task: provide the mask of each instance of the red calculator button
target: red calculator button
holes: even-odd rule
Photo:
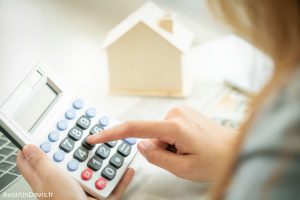
[[[99,190],[101,190],[105,188],[107,184],[107,180],[104,178],[102,177],[98,179],[95,183],[96,188]]]
[[[90,180],[92,177],[93,172],[90,168],[86,168],[88,169],[83,170],[81,174],[82,179],[85,180]]]

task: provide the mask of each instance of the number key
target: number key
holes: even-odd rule
[[[101,168],[103,161],[102,159],[95,155],[88,161],[88,164],[86,165],[94,171],[97,171]]]
[[[91,121],[87,116],[84,115],[80,117],[77,122],[77,125],[84,130],[88,129],[90,125]]]
[[[96,134],[101,132],[103,129],[100,125],[96,124],[95,127],[94,125],[90,131],[90,135]]]
[[[81,147],[78,148],[74,153],[73,157],[79,161],[82,162],[86,160],[88,156],[89,152],[88,150],[81,146]]]
[[[60,143],[60,147],[59,145],[60,149],[61,149],[66,152],[68,153],[72,151],[74,149],[75,141],[68,137],[67,137]]]
[[[91,150],[95,147],[95,144],[90,144],[85,140],[87,140],[87,136],[82,142],[82,147],[83,145],[86,149]]]
[[[109,156],[110,152],[110,148],[104,144],[101,144],[98,148],[96,152],[96,155],[103,159],[105,159]]]
[[[80,128],[76,126],[74,127],[69,131],[68,136],[76,141],[80,140],[81,139],[83,134],[83,130]]]
[[[109,165],[107,165],[103,170],[101,174],[102,176],[108,180],[112,180],[115,176],[117,172],[117,171],[113,166]]]

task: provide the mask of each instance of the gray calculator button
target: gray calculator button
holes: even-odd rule
[[[60,147],[59,145],[60,149],[61,149],[66,152],[68,153],[72,151],[74,147],[75,143],[75,141],[68,137],[67,137],[60,143]]]
[[[96,134],[101,132],[103,129],[100,125],[97,124],[93,126],[90,131],[90,135]]]
[[[117,141],[112,141],[105,143],[105,144],[111,148],[115,147],[117,143]]]
[[[83,130],[80,128],[76,126],[74,127],[69,131],[68,136],[76,141],[80,140],[82,138],[83,134]]]
[[[105,159],[109,156],[110,152],[110,148],[106,145],[105,144],[101,144],[98,148],[96,152],[96,155],[103,159]]]
[[[1,177],[0,178],[0,191],[5,187],[10,184],[13,180],[15,180],[18,176],[7,173],[5,174]]]
[[[117,172],[117,168],[116,170],[113,166],[109,165],[105,167],[102,172],[101,175],[108,180],[112,180],[115,176]]]
[[[74,152],[74,153],[73,157],[79,161],[82,162],[86,160],[89,154],[89,151],[85,148],[81,146]]]
[[[131,145],[125,142],[123,142],[118,148],[117,150],[119,154],[120,153],[122,156],[126,157],[130,154],[131,150]]]
[[[113,166],[118,169],[123,165],[124,161],[124,157],[117,153],[113,155],[110,160],[109,163]]]
[[[90,144],[85,140],[87,140],[87,136],[82,142],[82,147],[83,145],[86,149],[91,150],[95,147],[95,144]]]
[[[77,125],[84,130],[88,129],[90,126],[91,120],[86,116],[84,115],[80,117],[77,121]]]
[[[87,166],[93,170],[93,171],[97,171],[101,168],[103,161],[102,159],[95,155],[89,160],[89,161],[87,165]]]

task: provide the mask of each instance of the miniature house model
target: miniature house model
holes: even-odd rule
[[[109,74],[109,93],[118,94],[148,95],[165,96],[186,96],[191,88],[189,72],[186,60],[186,54],[190,48],[193,38],[193,34],[179,23],[174,17],[172,13],[167,13],[153,3],[149,1],[113,29],[108,35],[105,41],[104,46],[107,54]]]

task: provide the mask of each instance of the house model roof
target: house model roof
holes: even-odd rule
[[[189,49],[192,43],[193,39],[193,34],[175,19],[173,19],[173,29],[172,33],[165,30],[159,25],[159,21],[162,19],[166,12],[156,5],[150,1],[149,1],[129,16],[118,25],[114,29],[109,32],[107,37],[104,43],[104,48],[106,49],[139,23],[143,23],[149,27],[176,48],[180,51],[185,52]]]

